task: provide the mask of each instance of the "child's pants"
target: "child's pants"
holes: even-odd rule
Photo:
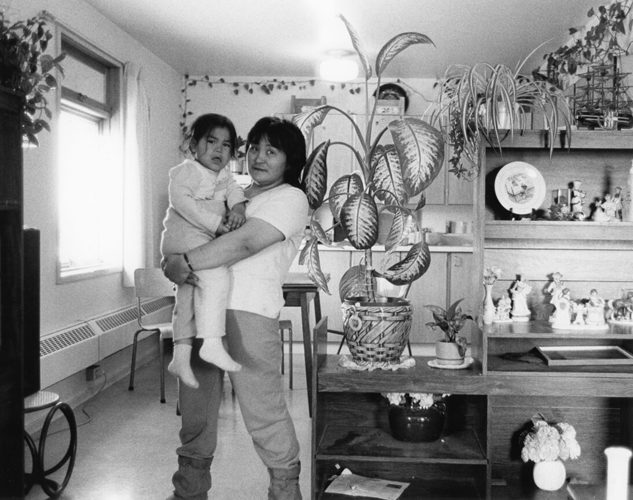
[[[226,308],[230,286],[230,274],[227,267],[219,267],[212,269],[198,271],[194,272],[199,279],[197,287],[188,284],[178,285],[176,295],[176,303],[173,314],[173,331],[174,341],[180,340],[194,336],[201,338],[219,338],[225,336]],[[192,329],[189,325],[190,321],[195,321],[196,328]]]
[[[233,388],[238,399],[244,422],[254,444],[256,452],[267,467],[273,469],[292,469],[297,467],[299,462],[299,445],[292,420],[286,405],[280,371],[281,353],[278,320],[243,311],[228,310],[226,319],[228,351],[232,358],[242,365],[242,370],[229,373]],[[179,384],[179,406],[182,416],[182,425],[180,433],[181,446],[176,450],[180,461],[191,462],[192,466],[183,463],[173,480],[177,497],[188,498],[204,498],[210,485],[210,474],[200,472],[201,468],[208,469],[217,445],[218,415],[222,394],[223,371],[199,358],[199,342],[195,341],[191,362],[193,371],[200,385],[198,390]],[[191,323],[189,330],[196,331]]]

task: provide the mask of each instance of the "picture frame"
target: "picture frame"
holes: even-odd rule
[[[619,346],[607,345],[579,346],[537,346],[536,349],[549,366],[610,365],[633,365],[633,355]]]
[[[290,106],[292,114],[296,114],[313,109],[319,106],[327,104],[326,96],[322,96],[319,98],[298,98],[292,94]]]

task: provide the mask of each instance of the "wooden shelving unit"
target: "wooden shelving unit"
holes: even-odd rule
[[[493,149],[486,150],[484,165],[476,190],[472,290],[480,294],[474,303],[482,303],[482,274],[484,265],[496,265],[504,271],[494,290],[499,297],[520,274],[534,286],[528,302],[534,316],[530,322],[492,325],[473,332],[471,347],[475,362],[466,370],[437,370],[428,366],[429,358],[416,358],[416,366],[410,370],[355,372],[339,367],[338,356],[324,354],[325,332],[315,336],[312,478],[312,499],[335,499],[323,493],[329,481],[345,467],[360,475],[411,482],[402,499],[471,498],[533,500],[566,500],[566,489],[551,493],[537,490],[531,479],[531,464],[522,463],[520,437],[534,414],[541,412],[549,418],[574,424],[582,451],[580,459],[566,462],[568,479],[575,482],[596,484],[604,481],[606,470],[603,449],[611,445],[633,445],[633,366],[551,366],[531,351],[537,346],[594,345],[617,345],[633,353],[633,326],[615,324],[606,330],[553,330],[549,324],[548,297],[543,294],[551,272],[560,271],[574,298],[588,296],[590,288],[597,288],[605,299],[619,296],[623,288],[633,288],[633,222],[608,223],[513,220],[499,206],[491,189],[496,171],[510,161],[526,161],[539,168],[549,189],[562,187],[574,179],[582,179],[588,202],[605,191],[605,177],[609,186],[625,185],[633,154],[633,132],[576,131],[570,141],[563,132],[556,137],[555,150],[551,158],[545,133],[515,134],[513,143],[504,144],[502,157]],[[387,403],[381,392],[421,392],[450,393],[449,421],[438,443],[401,443],[390,437],[386,420]]]

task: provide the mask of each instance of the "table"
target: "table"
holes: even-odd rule
[[[282,289],[286,307],[301,307],[303,342],[309,412],[310,417],[312,416],[311,412],[312,406],[312,355],[310,321],[310,302],[314,300],[315,319],[317,323],[321,318],[321,310],[319,292],[317,285],[312,282],[306,273],[289,273],[283,285]]]
[[[39,484],[49,497],[56,497],[62,492],[69,482],[75,462],[77,445],[77,428],[73,410],[67,403],[59,401],[59,395],[49,391],[39,391],[24,398],[24,413],[30,413],[50,408],[43,425],[39,439],[39,444],[36,448],[35,442],[25,430],[24,438],[32,456],[32,473],[25,474],[25,494],[29,492],[34,484]],[[50,424],[57,411],[61,411],[67,420],[70,432],[70,441],[66,453],[58,463],[49,469],[45,469],[44,459],[45,455],[45,445]],[[46,477],[64,466],[68,462],[67,471],[60,485],[53,480]]]

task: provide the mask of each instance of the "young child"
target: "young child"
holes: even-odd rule
[[[237,136],[233,123],[226,117],[214,113],[199,116],[192,125],[189,148],[195,160],[187,159],[169,171],[169,206],[163,223],[164,227],[161,240],[161,251],[163,256],[176,253],[182,254],[242,225],[245,221],[245,197],[243,191],[236,183],[227,167],[236,150]],[[241,365],[234,361],[225,349],[222,340],[225,333],[226,300],[229,294],[229,273],[226,267],[195,272],[199,280],[196,286],[186,284],[178,286],[173,317],[174,343],[174,356],[167,369],[189,387],[197,388],[198,384],[190,365],[194,330],[198,338],[204,338],[199,357],[227,371],[240,371]],[[230,208],[227,214],[225,204]]]

